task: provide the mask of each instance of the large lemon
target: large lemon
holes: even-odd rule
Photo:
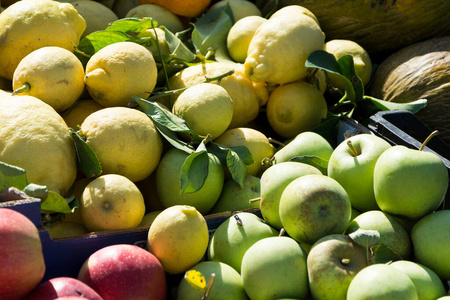
[[[33,51],[22,59],[14,72],[13,79],[13,89],[16,91],[25,86],[26,90],[19,92],[20,95],[29,95],[37,97],[51,106],[59,113],[72,106],[81,95],[85,89],[84,78],[84,68],[80,60],[76,57],[74,53],[61,47],[50,46],[43,47]]]
[[[61,3],[57,1],[47,0],[22,0],[11,5],[0,14],[0,77],[4,77],[8,79],[12,79],[14,71],[19,63],[26,55],[39,48],[46,46],[58,46],[66,49],[70,51],[74,51],[78,44],[81,36],[86,27],[86,22],[78,13],[76,9],[69,3]]]
[[[107,174],[99,177],[90,182],[83,191],[80,204],[80,213],[84,224],[89,231],[95,231],[113,229],[122,229],[133,228],[139,226],[145,213],[145,206],[143,196],[135,184],[127,178],[121,175],[115,174]]]
[[[69,190],[75,179],[77,173],[75,148],[67,126],[62,117],[50,106],[44,102],[32,96],[12,96],[6,93],[0,93],[0,161],[9,164],[25,169],[27,176],[28,182],[47,186],[51,190],[64,196]]]
[[[194,265],[198,263],[204,256],[208,247],[209,237],[208,227],[205,218],[194,207],[186,205],[176,205],[165,209],[156,216],[149,229],[148,236],[148,250],[156,256],[160,261],[165,271],[170,274],[179,274],[184,272]]]
[[[101,49],[92,56],[87,62],[85,79],[86,87],[91,97],[101,105],[106,107],[119,106],[126,106],[133,100],[131,96],[137,96],[146,99],[153,90],[156,84],[157,76],[157,69],[155,61],[151,52],[143,46],[133,42],[118,42],[109,45]]]
[[[151,174],[156,168],[159,162],[162,152],[163,143],[162,138],[149,117],[144,113],[136,109],[124,107],[112,107],[102,109],[93,113],[86,118],[81,125],[81,130],[79,134],[86,139],[87,144],[92,147],[102,165],[102,170],[103,174],[119,174],[129,178],[132,182],[142,180]]]

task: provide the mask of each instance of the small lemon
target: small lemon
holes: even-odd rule
[[[170,55],[170,50],[169,46],[165,37],[165,32],[163,29],[159,28],[150,28],[141,32],[136,36],[139,37],[151,37],[155,40],[151,40],[149,44],[147,47],[152,53],[156,61],[161,61],[160,56],[160,52],[163,57],[166,56]],[[159,45],[159,49],[158,50],[158,45],[156,43],[157,41]]]
[[[156,85],[157,75],[157,69],[155,61],[151,52],[143,46],[133,42],[119,42],[109,45],[101,49],[92,56],[87,62],[85,79],[86,87],[91,97],[101,105],[106,107],[117,106],[126,106],[133,100],[131,96],[137,96],[143,98],[147,98],[151,93]]]
[[[78,13],[76,9],[69,3],[61,3],[57,1],[47,0],[23,0],[14,3],[6,8],[0,15],[0,77],[4,77],[12,80],[14,71],[21,60],[27,55],[35,50],[45,46],[57,46],[72,51],[76,48],[79,42],[80,38],[86,27],[86,22]]]
[[[305,78],[307,75],[307,70],[305,63],[309,55],[316,50],[323,50],[324,44],[324,35],[320,27],[314,19],[302,13],[289,13],[289,6],[282,9],[284,13],[280,13],[275,17],[271,17],[259,27],[253,36],[248,49],[247,57],[245,61],[245,73],[250,80],[257,82],[265,81],[269,83],[282,84],[291,82]]]
[[[67,113],[68,114],[63,114],[63,118],[68,126],[68,127],[73,129],[77,131],[87,116],[88,116],[92,113],[104,108],[104,107],[99,104],[95,101],[91,99],[85,99],[76,103]]]
[[[145,214],[141,223],[140,226],[147,226],[151,225],[156,217],[162,211],[160,210],[158,211],[153,211]]]
[[[184,272],[197,263],[204,257],[208,246],[209,238],[209,233],[206,221],[202,214],[197,211],[194,207],[186,205],[175,205],[164,210],[155,218],[149,229],[148,236],[148,250],[156,256],[160,261],[165,271],[170,274],[179,274]]]
[[[162,138],[150,118],[144,113],[136,109],[124,107],[110,107],[102,109],[91,114],[85,119],[81,126],[81,130],[79,134],[86,139],[86,143],[93,149],[102,165],[102,170],[103,174],[119,174],[129,178],[132,182],[142,180],[151,174],[156,168],[159,162],[162,152]]]
[[[22,96],[13,96],[7,93],[0,93],[0,161],[23,168],[26,172],[28,182],[47,186],[50,190],[65,196],[70,189],[76,177],[77,172],[75,147],[67,126],[62,117],[49,105],[35,97],[26,95]]]
[[[244,63],[247,56],[248,47],[253,36],[256,31],[267,19],[260,16],[247,16],[237,21],[231,28],[227,36],[227,48],[230,55],[233,60],[240,63]]]
[[[82,194],[80,205],[80,213],[84,224],[89,231],[98,231],[112,229],[124,229],[133,228],[139,226],[145,213],[145,206],[143,196],[135,184],[127,178],[121,175],[115,174],[107,174],[96,178],[86,186]]]
[[[71,3],[82,17],[83,17],[86,23],[86,28],[81,37],[82,38],[93,32],[103,30],[107,28],[109,24],[119,19],[112,9],[101,3],[96,1],[79,0],[71,2]]]
[[[205,215],[215,204],[219,198],[224,184],[224,171],[222,165],[216,155],[208,154],[209,161],[208,168],[208,174],[203,186],[198,191],[190,193],[181,193],[180,175],[182,166],[189,154],[176,148],[172,148],[163,155],[156,171],[156,191],[161,202],[166,208],[175,205],[189,205],[194,207],[201,213]]]
[[[219,83],[228,93],[233,101],[233,117],[229,127],[231,128],[243,126],[255,119],[258,115],[260,107],[266,104],[269,96],[264,82],[258,83],[253,82],[246,77],[244,71],[244,66],[241,64],[232,64],[213,62],[212,63],[200,64],[188,67],[177,73],[169,78],[169,83],[170,89],[178,89],[191,86],[205,80],[205,77],[215,77],[232,70],[234,74],[224,77]],[[172,102],[177,98],[179,94],[175,94],[172,98]],[[215,81],[210,83],[217,83]]]
[[[210,4],[212,0],[139,0],[139,4],[156,4],[161,6],[172,12],[175,15],[193,18],[200,16],[207,8]]]
[[[179,17],[165,8],[159,5],[153,4],[141,4],[130,9],[127,13],[125,17],[128,18],[139,18],[150,17],[158,22],[158,26],[163,26],[170,30],[171,32],[175,33],[183,30],[184,27]]]
[[[222,145],[230,147],[239,146],[245,146],[251,154],[253,158],[254,163],[247,165],[247,174],[250,175],[257,176],[262,168],[262,163],[263,159],[267,158],[271,158],[274,154],[275,149],[268,139],[265,134],[260,131],[250,128],[243,127],[237,128],[229,129],[223,133],[220,137],[214,140],[214,142]]]
[[[78,236],[84,234],[89,233],[89,230],[83,225],[79,223],[68,221],[59,221],[44,227],[48,232],[51,238],[54,239],[66,238],[71,237]]]
[[[250,16],[262,16],[260,9],[253,2],[245,0],[220,0],[212,5],[208,10],[211,11],[217,9],[223,9],[228,4],[234,16],[234,23],[245,17]]]
[[[353,58],[354,66],[356,74],[361,80],[364,85],[367,85],[370,80],[372,72],[372,64],[370,56],[364,48],[354,41],[341,39],[335,39],[329,41],[325,43],[324,50],[334,55],[337,61],[341,57],[345,55],[351,55]],[[339,76],[334,74],[328,73],[328,75],[332,85],[342,91],[345,91],[346,84]]]
[[[210,134],[211,138],[214,139],[221,135],[228,127],[231,122],[233,114],[233,101],[225,89],[219,85],[208,83],[201,83],[188,88],[178,97],[173,106],[172,113],[185,120],[192,130],[203,136]]]
[[[269,124],[276,133],[285,138],[292,138],[302,132],[311,130],[315,127],[320,124],[322,119],[326,117],[327,113],[327,104],[322,92],[312,85],[303,81],[299,81],[282,85],[276,88],[271,94],[268,101],[266,113]]]
[[[84,80],[84,68],[80,60],[76,57],[74,53],[61,47],[50,46],[40,48],[30,53],[21,60],[14,72],[13,79],[13,89],[15,94],[35,96],[53,107],[57,112],[61,112],[73,105],[83,92],[85,87]]]

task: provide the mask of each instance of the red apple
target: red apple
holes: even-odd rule
[[[0,208],[0,241],[1,245],[0,266],[0,300],[10,300],[21,299],[33,290],[43,278],[45,271],[45,265],[41,243],[37,227],[24,215],[14,210],[7,208]]]
[[[64,297],[60,297],[53,299],[56,300],[89,300],[91,299],[79,296],[62,296]]]
[[[99,293],[101,297],[106,300],[129,299],[138,300],[142,299],[151,300],[165,300],[167,296],[167,288],[166,275],[160,261],[153,254],[146,250],[134,245],[120,244],[103,247],[90,255],[81,268],[78,275],[78,279],[86,283]]]
[[[83,282],[77,279],[69,277],[55,277],[41,284],[26,297],[25,300],[45,300],[54,299],[62,297],[72,296],[83,297],[90,300],[102,300],[103,298],[94,290],[89,286]]]

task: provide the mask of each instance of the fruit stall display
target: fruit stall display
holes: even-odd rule
[[[448,111],[450,60],[450,2],[433,0],[386,1],[234,0],[1,0],[0,27],[0,274],[0,300],[31,299],[268,300],[299,299],[450,299],[450,212],[449,208],[450,126]]]

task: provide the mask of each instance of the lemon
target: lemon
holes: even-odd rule
[[[306,8],[306,7],[299,5],[288,5],[276,11],[272,14],[270,18],[275,18],[279,16],[284,17],[285,17],[287,13],[299,14],[303,14],[310,17],[320,26],[319,20],[318,19],[313,12]]]
[[[151,40],[149,44],[147,47],[152,53],[155,59],[155,60],[160,61],[160,56],[158,51],[160,51],[162,56],[166,56],[170,55],[171,52],[169,46],[165,37],[165,32],[163,29],[159,28],[150,28],[140,32],[137,36],[138,37],[151,37],[155,40]],[[157,41],[159,45],[159,49],[158,50],[158,45],[156,43]]]
[[[186,17],[194,18],[200,16],[201,13],[205,11],[211,2],[211,0],[139,0],[139,4],[156,4],[161,6],[172,12],[173,14]]]
[[[104,108],[104,107],[99,104],[91,99],[85,99],[76,103],[67,113],[68,114],[63,114],[63,118],[68,126],[68,127],[73,129],[77,131],[87,116],[88,116],[92,113]]]
[[[169,30],[174,33],[184,30],[184,27],[179,17],[165,8],[159,5],[153,4],[142,4],[132,8],[126,13],[125,18],[140,18],[149,17],[158,22],[158,26],[164,26]]]
[[[86,23],[86,28],[81,37],[82,38],[93,32],[103,30],[107,28],[109,24],[119,19],[112,9],[101,3],[96,1],[79,0],[71,2],[71,3],[82,17],[83,17]]]
[[[72,51],[76,48],[79,42],[80,38],[86,27],[86,22],[78,13],[76,9],[69,3],[62,3],[50,0],[23,0],[15,3],[8,7],[0,15],[0,77],[4,77],[8,79],[12,79],[14,71],[21,60],[27,55],[35,50],[45,46],[57,46]]]
[[[115,13],[120,19],[124,18],[129,11],[130,10],[135,7],[139,5],[139,1],[137,0],[115,0],[113,4],[112,8]]]
[[[172,113],[185,120],[192,130],[203,136],[210,134],[211,138],[214,139],[221,135],[228,127],[231,122],[233,114],[233,101],[225,89],[219,85],[208,83],[201,83],[188,88],[178,97],[173,106]]]
[[[217,9],[223,9],[227,4],[231,10],[233,14],[234,22],[236,22],[245,17],[250,16],[262,16],[260,9],[253,2],[245,0],[221,0],[211,5],[209,11]]]
[[[98,231],[112,229],[124,229],[133,228],[139,226],[145,213],[145,206],[143,196],[135,184],[127,178],[121,175],[115,174],[107,174],[96,178],[87,185],[82,194],[80,205],[80,213],[84,224],[89,231]]]
[[[364,48],[354,41],[341,39],[335,39],[329,41],[325,43],[324,50],[334,55],[337,61],[341,57],[345,55],[351,55],[353,58],[354,66],[356,75],[359,77],[364,85],[367,85],[370,80],[372,72],[372,64],[370,56]],[[328,75],[332,85],[342,91],[345,91],[345,83],[339,76],[334,74],[328,73]]]
[[[250,165],[246,165],[247,169],[247,174],[250,175],[257,176],[262,168],[262,163],[263,159],[273,157],[275,149],[268,139],[264,133],[255,129],[251,128],[242,127],[238,128],[229,129],[223,133],[220,137],[214,140],[214,142],[222,145],[230,147],[241,146],[245,146],[251,154],[254,162]]]
[[[133,42],[118,42],[109,45],[101,49],[92,56],[88,61],[86,67],[85,83],[88,91],[92,98],[101,105],[106,107],[119,106],[126,106],[133,100],[131,96],[137,96],[143,98],[147,98],[151,93],[156,85],[157,75],[157,69],[155,61],[151,52],[143,46]]]
[[[61,112],[73,105],[83,92],[85,87],[84,80],[84,68],[80,60],[76,57],[74,53],[61,47],[49,46],[35,50],[23,58],[18,65],[14,72],[12,82],[14,91],[19,95],[29,95],[34,96],[45,102],[54,108],[57,112]],[[27,89],[20,91],[20,89],[24,87]]]
[[[260,16],[247,16],[237,21],[231,28],[227,36],[227,48],[230,55],[233,60],[240,63],[244,63],[247,56],[247,53],[250,42],[255,32],[267,19]]]
[[[281,136],[287,138],[291,138],[296,136],[302,132],[311,130],[315,127],[320,124],[322,119],[326,117],[327,113],[327,104],[322,92],[312,85],[303,81],[299,81],[282,85],[276,88],[271,94],[268,101],[266,109],[267,120],[274,131]]]
[[[141,222],[140,226],[147,226],[151,225],[156,217],[162,211],[160,210],[156,211],[153,211],[145,214]]]
[[[79,134],[86,139],[86,143],[93,149],[102,165],[102,170],[103,174],[119,174],[124,176],[133,181],[137,181],[142,180],[151,174],[156,168],[159,162],[162,152],[162,138],[156,129],[151,119],[144,113],[136,109],[123,107],[111,107],[102,109],[93,113],[87,117],[81,125],[81,130]]]
[[[323,50],[324,44],[324,35],[320,27],[314,19],[302,13],[289,13],[289,6],[279,10],[275,17],[271,17],[259,27],[253,36],[248,49],[247,57],[245,61],[245,73],[250,80],[257,82],[263,81],[278,84],[282,84],[291,82],[305,78],[307,75],[307,70],[305,63],[309,55],[316,50]]]
[[[165,209],[155,218],[149,229],[148,236],[148,250],[156,256],[160,261],[165,271],[170,274],[179,274],[184,272],[197,263],[204,257],[208,246],[209,238],[208,226],[205,219],[201,213],[197,211],[194,207],[186,205],[176,205]]]
[[[51,190],[64,196],[68,192],[76,177],[77,170],[76,165],[76,155],[74,145],[67,126],[62,117],[49,105],[33,96],[12,96],[6,93],[0,93],[0,161],[25,169],[27,176],[28,182],[47,186]]]
[[[203,186],[198,191],[190,193],[181,193],[180,176],[182,166],[189,154],[175,148],[171,148],[162,157],[156,171],[156,191],[161,202],[166,208],[175,205],[189,205],[195,207],[200,213],[205,214],[215,205],[221,194],[224,182],[224,173],[223,168],[218,158],[212,154],[208,154],[209,161],[208,168],[208,174]]]
[[[245,76],[244,72],[244,68],[242,64],[232,64],[213,62],[212,63],[200,64],[188,67],[177,73],[169,78],[169,86],[172,90],[191,86],[205,80],[205,76],[211,78],[225,73],[231,70],[235,72],[231,75],[227,76],[221,80],[219,84],[227,91],[233,101],[233,117],[229,127],[231,128],[243,126],[247,124],[258,116],[260,106],[266,105],[269,95],[264,83],[254,83]],[[177,98],[178,94],[172,96],[172,102]],[[211,83],[217,83],[215,81]]]
[[[49,234],[52,239],[56,239],[72,237],[77,236],[88,233],[89,232],[87,228],[83,225],[79,223],[68,221],[59,221],[44,227],[48,232]]]

